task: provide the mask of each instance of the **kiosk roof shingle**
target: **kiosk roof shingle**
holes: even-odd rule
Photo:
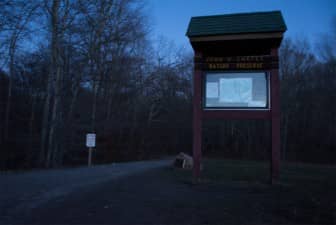
[[[280,11],[272,11],[268,12],[261,12],[247,13],[231,14],[208,16],[192,17],[190,21],[188,29],[186,35],[189,37],[212,36],[219,35],[240,34],[247,33],[260,33],[279,32],[283,32],[287,29],[282,15]]]

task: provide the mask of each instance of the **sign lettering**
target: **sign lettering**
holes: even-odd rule
[[[267,56],[245,56],[223,57],[213,57],[211,56],[203,58],[195,58],[195,65],[197,69],[208,70],[257,70],[274,69],[278,68],[278,57],[266,55]]]

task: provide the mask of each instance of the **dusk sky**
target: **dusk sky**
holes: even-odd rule
[[[185,35],[189,21],[192,16],[197,16],[236,13],[244,12],[265,11],[280,10],[284,17],[288,30],[284,36],[294,38],[307,38],[313,44],[325,33],[329,33],[331,30],[332,19],[336,16],[336,0],[148,0],[152,23],[151,21],[154,36],[163,36],[176,43],[177,45],[191,48]]]

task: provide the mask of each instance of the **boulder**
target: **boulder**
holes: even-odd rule
[[[188,169],[192,169],[193,167],[193,158],[189,155],[182,152],[178,154],[175,158],[174,162],[174,166],[175,168]]]

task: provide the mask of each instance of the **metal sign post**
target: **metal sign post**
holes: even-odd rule
[[[92,163],[92,149],[93,148],[89,147],[88,160],[88,167],[90,167]]]
[[[89,149],[88,156],[88,166],[90,167],[92,164],[92,148],[95,147],[96,138],[96,134],[92,133],[88,133],[86,136],[86,145]]]

